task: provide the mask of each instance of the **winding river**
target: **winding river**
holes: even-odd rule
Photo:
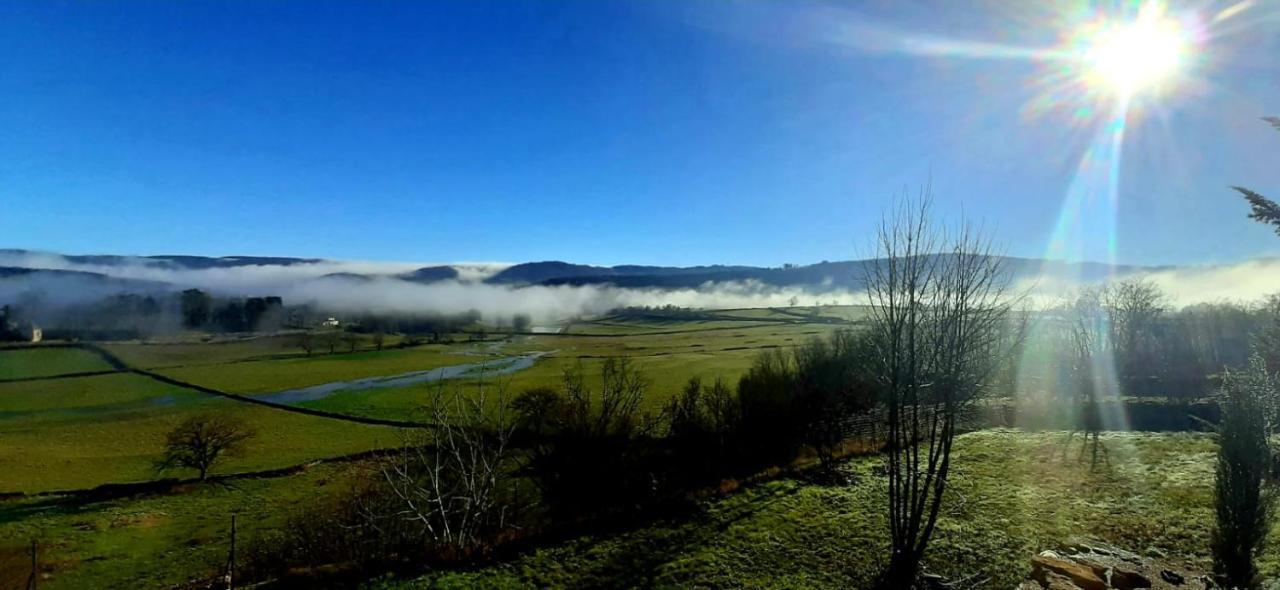
[[[427,383],[471,376],[482,376],[488,377],[508,374],[530,368],[538,358],[549,353],[537,352],[526,355],[498,358],[475,363],[448,366],[394,375],[373,377],[347,381],[340,381],[254,396],[261,400],[282,404],[293,404],[323,399],[341,391],[357,391],[362,390],[399,387],[421,383]]]

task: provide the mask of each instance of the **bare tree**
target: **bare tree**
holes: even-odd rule
[[[1140,279],[1134,279],[1114,283],[1100,293],[1106,310],[1110,342],[1123,391],[1127,394],[1144,395],[1152,393],[1152,380],[1159,371],[1158,345],[1156,341],[1160,322],[1167,306],[1164,294],[1154,283]]]
[[[515,425],[504,388],[499,388],[497,398],[492,400],[483,387],[476,393],[438,388],[423,409],[427,415],[432,428],[407,437],[399,451],[389,457],[381,473],[398,501],[393,518],[418,525],[425,538],[436,547],[463,557],[485,549],[498,532],[510,525],[514,505],[511,501],[514,480],[510,475],[516,467],[509,445]]]
[[[1009,279],[1002,260],[982,232],[963,223],[950,233],[933,225],[929,213],[930,203],[927,191],[917,200],[904,200],[893,216],[884,220],[878,233],[878,263],[869,266],[866,281],[870,306],[870,324],[887,420],[888,440],[887,458],[889,514],[892,552],[887,570],[880,576],[881,588],[912,588],[918,576],[920,564],[934,530],[950,472],[953,443],[961,419],[985,392],[998,368],[1008,339],[1002,336],[1012,303],[1007,290]]]
[[[315,340],[313,336],[310,332],[304,332],[297,337],[297,345],[305,352],[306,356],[310,357],[315,349]]]
[[[255,432],[238,419],[222,415],[200,415],[186,419],[166,435],[164,456],[157,466],[161,471],[177,468],[189,468],[198,471],[200,480],[205,480],[211,468],[223,457],[241,455],[244,451],[246,442],[255,436]]]
[[[566,370],[563,379],[566,408],[558,428],[562,431],[589,438],[602,438],[613,432],[630,432],[646,427],[638,410],[649,382],[645,376],[633,366],[630,357],[605,358],[600,370],[600,388],[598,394],[586,385],[581,370]]]
[[[1101,452],[1105,457],[1106,451],[1099,438],[1102,429],[1101,408],[1100,373],[1108,369],[1109,355],[1107,317],[1103,304],[1106,289],[1094,287],[1082,290],[1071,303],[1064,306],[1062,327],[1057,345],[1061,356],[1060,361],[1064,374],[1059,386],[1066,402],[1078,412],[1064,443],[1063,452],[1064,457],[1076,433],[1084,432],[1085,443],[1081,449],[1081,459],[1092,438],[1091,467],[1095,467]]]
[[[374,345],[377,351],[381,351],[385,343],[385,333],[380,331],[373,333],[372,340]]]

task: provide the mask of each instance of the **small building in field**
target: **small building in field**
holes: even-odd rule
[[[326,319],[321,323],[322,327],[340,327],[340,321],[336,318],[330,317]]]

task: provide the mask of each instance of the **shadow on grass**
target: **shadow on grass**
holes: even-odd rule
[[[629,530],[598,538],[612,543],[607,557],[580,571],[577,587],[595,587],[608,586],[644,588],[654,587],[654,577],[662,567],[686,554],[689,550],[706,546],[716,537],[723,534],[733,526],[767,510],[775,504],[799,492],[802,486],[794,486],[754,498],[749,502],[737,502],[726,510],[724,501],[717,502],[720,509],[713,513],[700,506],[682,515],[672,514],[661,520],[650,524],[648,531]],[[653,530],[654,526],[664,527],[659,531]]]
[[[0,525],[15,523],[36,516],[63,516],[97,512],[116,504],[146,498],[181,495],[198,491],[213,490],[230,493],[243,490],[232,476],[216,479],[212,478],[202,483],[193,481],[167,480],[160,480],[154,488],[142,489],[126,494],[85,495],[81,494],[32,496],[25,499],[0,502]]]

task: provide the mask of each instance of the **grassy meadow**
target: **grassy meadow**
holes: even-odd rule
[[[1027,571],[1029,556],[1077,537],[1098,539],[1194,568],[1207,568],[1212,509],[1213,437],[1200,434],[1113,433],[1102,436],[1111,461],[1092,470],[1078,459],[1079,438],[1064,457],[1065,433],[992,430],[963,435],[957,442],[955,477],[928,560],[928,569],[949,577],[987,580],[978,587],[1012,588]],[[874,576],[886,552],[885,492],[881,456],[851,459],[843,468],[853,481],[847,485],[823,485],[786,477],[746,487],[725,496],[701,501],[694,514],[611,532],[586,535],[539,548],[476,570],[433,574],[417,579],[385,579],[369,583],[379,589],[648,587],[861,588]],[[229,516],[238,513],[242,540],[279,524],[295,509],[346,489],[350,478],[364,477],[361,464],[323,464],[299,474],[273,478],[236,480],[227,485],[194,486],[174,494],[89,503],[37,498],[0,504],[0,585],[25,571],[14,559],[31,538],[51,539],[45,549],[50,571],[41,588],[163,588],[212,572],[224,560]],[[1280,572],[1280,549],[1270,549],[1261,560],[1264,574]]]
[[[178,380],[224,391],[249,395],[273,392],[334,382],[406,373],[475,362],[483,359],[468,355],[465,350],[442,350],[437,347],[417,347],[409,349],[392,349],[380,351],[364,351],[307,357],[195,365],[156,369],[156,372]]]
[[[257,432],[243,457],[230,458],[214,470],[218,474],[283,467],[314,459],[397,445],[401,437],[397,429],[364,425],[304,415],[247,404],[163,384],[141,376],[124,373],[46,381],[13,382],[0,385],[0,492],[36,492],[94,487],[101,484],[145,481],[159,477],[153,467],[161,452],[165,434],[185,418],[198,414],[225,414],[237,418]],[[192,473],[174,472],[174,476],[189,477]]]
[[[229,400],[162,383],[130,372],[77,377],[71,374],[112,369],[98,355],[77,348],[35,347],[0,351],[0,492],[40,492],[144,481],[158,477],[153,468],[167,431],[188,416],[207,413],[230,414],[250,425],[257,433],[247,453],[215,468],[216,473],[232,473],[281,467],[305,461],[395,445],[402,435],[396,429],[303,415]],[[111,343],[103,346],[130,366],[154,371],[178,380],[230,392],[254,395],[333,382],[406,373],[537,352],[543,354],[531,368],[489,380],[485,387],[501,386],[513,394],[535,386],[559,384],[566,369],[581,368],[589,382],[597,381],[599,366],[606,357],[629,356],[651,382],[646,407],[655,411],[691,377],[737,379],[760,349],[792,345],[837,326],[774,320],[785,315],[769,310],[733,310],[723,313],[735,318],[755,312],[771,321],[701,319],[693,322],[624,318],[634,333],[607,335],[577,332],[594,322],[575,322],[569,333],[504,337],[476,343],[463,336],[453,343],[391,348],[392,337],[380,352],[365,337],[356,352],[316,350],[310,357],[298,348],[296,335],[202,341],[190,338],[166,343]],[[423,384],[403,387],[347,391],[300,405],[350,415],[402,420],[416,418],[416,410],[439,385]],[[481,386],[471,379],[458,379],[444,386],[474,389]]]
[[[322,464],[288,477],[241,479],[217,485],[191,486],[171,494],[86,503],[67,498],[36,498],[0,503],[0,590],[23,589],[30,565],[26,549],[32,538],[40,540],[44,577],[39,588],[64,589],[100,588],[111,589],[172,588],[193,579],[211,577],[226,558],[230,515],[236,514],[243,543],[257,531],[279,526],[295,509],[348,486],[350,479],[362,476],[348,465]]]
[[[0,381],[58,376],[66,374],[111,370],[113,368],[97,355],[80,349],[47,347],[30,349],[8,349],[0,350]]]
[[[1091,537],[1199,569],[1207,568],[1215,443],[1211,435],[1120,433],[1103,435],[1110,461],[1094,470],[1076,460],[1079,442],[1064,454],[1065,434],[990,430],[965,435],[958,441],[950,496],[927,561],[931,570],[953,579],[982,580],[980,587],[1013,587],[1026,572],[1029,556],[1075,537]],[[843,468],[853,483],[834,487],[785,476],[701,502],[694,515],[551,543],[478,569],[370,582],[378,588],[709,587],[828,588],[862,587],[877,573],[886,549],[882,457],[852,458]],[[830,318],[856,322],[865,309],[825,307],[726,311],[688,321],[628,316],[574,322],[559,334],[491,336],[489,340],[374,350],[366,340],[355,353],[305,355],[288,336],[205,342],[113,343],[106,347],[128,364],[199,385],[252,395],[322,383],[396,374],[532,353],[542,354],[530,368],[483,383],[515,393],[540,385],[558,385],[565,370],[580,367],[591,384],[606,357],[629,357],[650,381],[645,407],[654,412],[692,376],[736,380],[761,350],[791,346],[845,326]],[[246,473],[397,445],[401,431],[249,404],[178,387],[128,372],[78,377],[70,374],[110,369],[97,356],[73,348],[0,349],[0,440],[0,492],[44,492],[153,480],[165,433],[188,415],[222,412],[244,421],[257,432],[246,453],[216,466],[214,474]],[[230,514],[239,514],[243,540],[281,523],[288,513],[345,489],[352,478],[369,477],[362,462],[331,462],[287,476],[247,478],[110,501],[85,501],[70,495],[16,497],[0,502],[0,590],[21,586],[27,578],[25,547],[33,538],[41,542],[45,576],[40,588],[167,588],[208,575],[225,559],[225,533]],[[302,405],[357,416],[409,420],[437,384],[344,392]],[[1265,575],[1280,574],[1280,549],[1270,549],[1261,562]],[[444,386],[474,389],[483,385],[461,378]]]
[[[1094,538],[1202,570],[1209,565],[1208,545],[1211,524],[1214,441],[1208,435],[1116,433],[1103,436],[1111,461],[1095,470],[1077,460],[1078,438],[1065,458],[1062,454],[1065,432],[1030,433],[994,429],[960,436],[955,453],[956,472],[927,561],[927,568],[950,579],[970,579],[983,588],[1014,588],[1029,571],[1029,558],[1044,549],[1057,547],[1073,538]],[[704,502],[694,517],[652,523],[632,530],[583,536],[474,571],[442,573],[411,581],[384,580],[383,589],[653,587],[746,588],[861,588],[870,583],[887,555],[886,480],[876,472],[884,463],[880,456],[853,459],[843,467],[854,480],[851,485],[827,486],[786,478],[752,486],[723,498]],[[1262,558],[1264,574],[1280,570],[1280,549],[1272,548]]]

